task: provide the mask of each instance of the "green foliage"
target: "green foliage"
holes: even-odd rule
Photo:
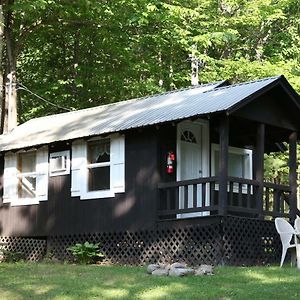
[[[78,263],[83,264],[91,264],[89,263],[95,262],[95,260],[103,258],[104,256],[103,254],[99,252],[99,243],[96,244],[90,243],[86,241],[86,242],[82,244],[78,243],[68,248],[67,250],[71,251],[72,255],[73,255]]]
[[[2,261],[4,262],[13,263],[18,262],[24,260],[24,254],[22,252],[14,251],[5,250],[1,250],[3,256]]]
[[[78,109],[112,102],[187,86],[190,84],[190,63],[188,59],[193,45],[197,46],[196,54],[202,59],[200,78],[202,83],[223,79],[239,81],[281,74],[284,74],[300,92],[299,68],[300,52],[300,39],[299,31],[300,21],[299,1],[246,0],[160,1],[156,0],[126,1],[102,1],[92,0],[86,1],[16,0],[14,4],[15,33],[18,53],[18,80],[33,91],[59,106]],[[60,108],[52,106],[34,97],[20,88],[21,104],[19,108],[22,121],[38,116],[60,112]]]
[[[271,182],[273,182],[279,184],[288,184],[288,176],[289,172],[288,163],[288,157],[287,153],[272,153],[268,155],[265,155],[265,180]]]

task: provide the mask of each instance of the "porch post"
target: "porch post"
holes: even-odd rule
[[[219,157],[219,200],[218,198],[219,206],[218,211],[219,215],[226,215],[227,213],[227,200],[228,196],[227,195],[228,173],[228,158],[229,136],[229,121],[228,116],[223,116],[220,121],[219,132],[219,142],[220,146]]]
[[[297,132],[292,132],[289,137],[289,183],[291,191],[289,202],[290,202],[290,220],[292,223],[296,219],[297,209]]]
[[[256,157],[255,179],[258,181],[258,187],[256,200],[257,204],[258,212],[260,218],[263,218],[263,204],[264,174],[264,159],[265,137],[265,124],[261,123],[262,124],[258,124],[257,131],[256,153],[255,157]]]

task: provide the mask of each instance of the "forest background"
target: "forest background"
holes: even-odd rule
[[[189,86],[191,76],[190,53],[199,59],[199,82],[204,83],[225,79],[236,82],[283,74],[300,94],[300,0],[187,0],[183,1],[131,0],[0,0],[0,94],[3,120],[8,101],[15,101],[18,112],[18,122],[22,123],[32,118],[65,111],[95,106]],[[287,157],[284,153],[269,156],[266,160],[266,177],[273,181],[284,181],[287,176]]]

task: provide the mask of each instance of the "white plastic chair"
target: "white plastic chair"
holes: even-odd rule
[[[297,268],[299,268],[300,270],[300,244],[298,243],[300,238],[300,219],[298,216],[295,221],[294,226],[296,233],[296,243],[295,241],[296,245],[296,249],[297,261]]]
[[[281,258],[280,267],[282,267],[287,251],[290,248],[296,248],[297,251],[300,247],[296,247],[297,243],[296,232],[292,225],[282,218],[276,218],[275,221],[275,226],[278,233],[279,233],[282,244],[282,254]],[[294,236],[294,238],[295,244],[291,244],[291,241]],[[294,260],[295,259],[292,259],[292,265]],[[291,258],[294,258],[293,254]],[[298,266],[298,261],[297,264]]]
[[[295,221],[294,227],[297,235],[300,235],[300,219],[298,216]]]

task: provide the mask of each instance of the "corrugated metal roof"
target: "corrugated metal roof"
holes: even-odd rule
[[[78,138],[115,132],[171,121],[227,110],[250,96],[254,93],[271,84],[280,78],[278,76],[250,82],[220,87],[224,81],[156,95],[144,98],[129,100],[82,110],[33,119],[17,127],[11,133],[0,136],[0,151],[4,151],[23,148],[37,145],[46,144],[57,141],[70,140]]]

